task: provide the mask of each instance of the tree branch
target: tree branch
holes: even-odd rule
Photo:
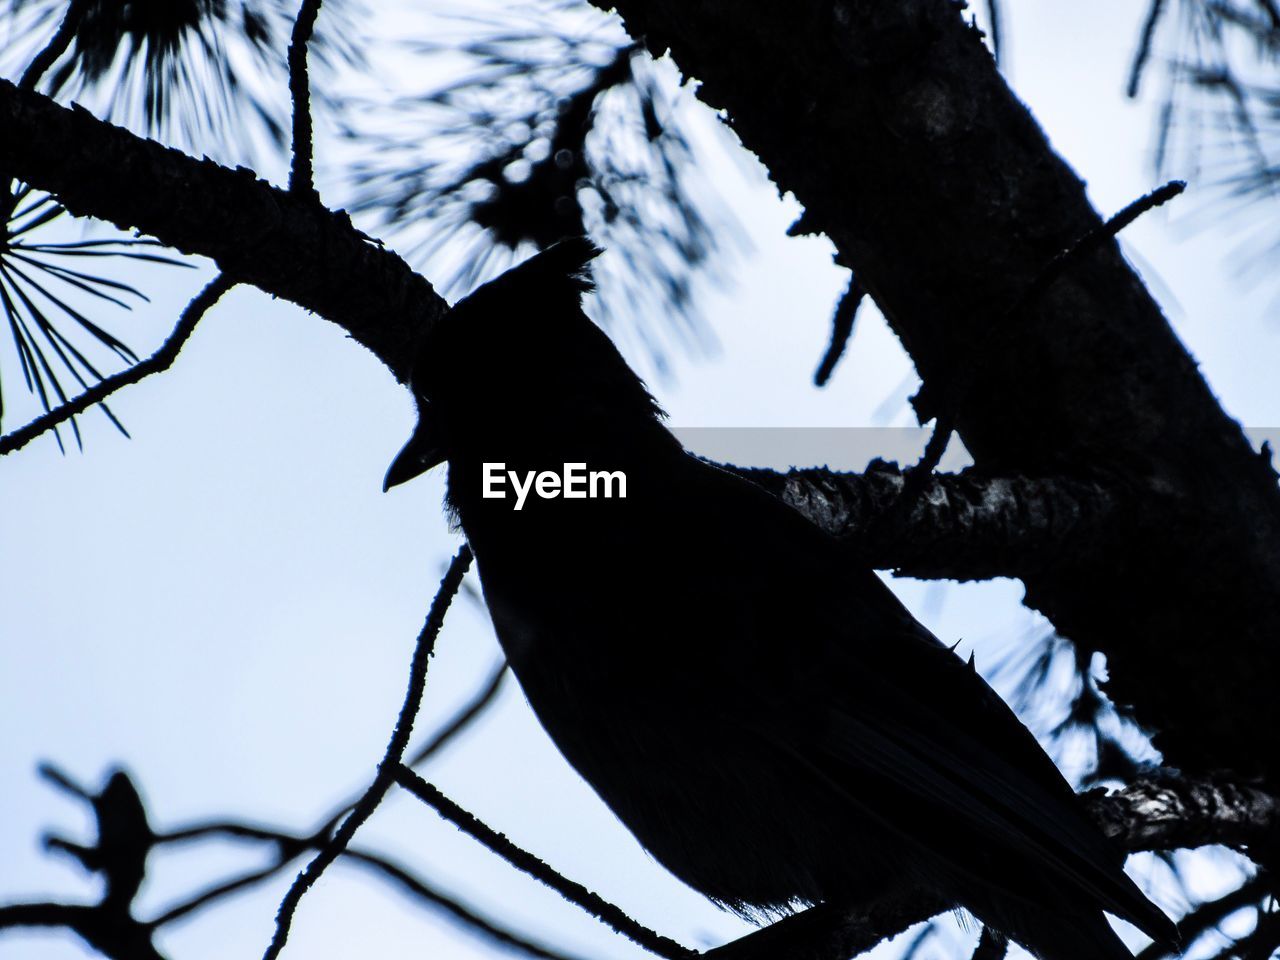
[[[356,230],[345,213],[331,211],[312,199],[275,188],[245,169],[230,170],[207,159],[198,160],[104,122],[78,107],[68,108],[0,79],[0,169],[53,194],[71,213],[112,222],[121,228],[139,230],[182,252],[212,258],[232,281],[247,283],[315,312],[342,327],[377,356],[403,383],[422,335],[447,307],[425,279],[413,272],[403,260]]]
[[[1275,885],[1273,879],[1265,873],[1259,873],[1248,879],[1237,888],[1214,900],[1198,904],[1178,922],[1179,932],[1185,948],[1191,948],[1200,936],[1210,930],[1216,929],[1226,919],[1241,909],[1259,907],[1261,901],[1270,894]],[[1152,943],[1137,954],[1134,960],[1159,960],[1163,957],[1178,957],[1162,944]]]
[[[1129,705],[1170,762],[1189,770],[1280,776],[1280,658],[1274,654],[1280,623],[1280,500],[1275,473],[1221,408],[1154,301],[1110,237],[1069,264],[994,348],[986,336],[996,318],[1029,287],[1058,253],[1101,228],[1079,177],[1056,155],[1027,109],[1009,90],[978,35],[952,0],[800,0],[786,5],[754,0],[591,0],[620,12],[630,33],[699,81],[698,96],[725,116],[742,142],[766,164],[777,187],[803,203],[805,230],[821,230],[836,244],[838,261],[856,273],[910,353],[926,387],[915,405],[922,421],[948,413],[977,466],[992,476],[1116,476],[1140,490],[1158,489],[1195,506],[1133,536],[1104,536],[1089,553],[1062,554],[1027,583],[1026,601],[1081,647],[1107,654],[1112,697]]]
[[[105,378],[76,397],[7,435],[0,437],[0,457],[16,451],[40,435],[103,401],[123,387],[134,384],[151,375],[168,370],[203,316],[232,286],[221,273],[212,279],[188,304],[171,334],[152,356],[121,372]]]
[[[838,302],[833,314],[831,335],[829,344],[814,375],[814,384],[820,387],[826,385],[843,354],[852,335],[857,314],[866,293],[859,283],[855,275],[851,275],[846,291]]]
[[[447,820],[515,867],[545,884],[569,901],[651,952],[671,960],[688,960],[697,954],[674,941],[644,926],[625,914],[622,910],[576,882],[568,879],[532,854],[524,850],[462,808],[406,766],[401,765],[393,772],[396,782]]]
[[[0,930],[19,928],[65,928],[75,933],[91,947],[111,960],[166,960],[151,941],[151,931],[124,912],[104,909],[101,905],[83,905],[52,903],[30,903],[0,906]]]
[[[286,894],[277,913],[275,930],[264,955],[264,960],[275,960],[286,945],[293,916],[301,899],[327,868],[345,849],[358,828],[371,815],[394,782],[410,738],[425,686],[428,664],[446,613],[471,562],[471,550],[465,544],[454,558],[440,584],[416,643],[405,699],[375,779],[331,838],[297,878]]]
[[[1280,799],[1252,788],[1167,775],[1141,780],[1107,796],[1098,791],[1085,797],[1091,815],[1125,851],[1168,850],[1214,843],[1249,848],[1254,855],[1260,849],[1275,851],[1280,837]],[[910,927],[955,906],[913,889],[858,907],[827,905],[812,908],[704,954],[707,960],[847,960]],[[1249,896],[1260,896],[1260,887],[1248,884]],[[998,944],[990,942],[987,949],[993,954]]]
[[[496,698],[508,673],[505,659],[493,669],[482,688],[410,758],[404,762],[408,767],[415,767],[421,765],[434,756],[464,730],[490,706]]]
[[[1113,794],[1090,797],[1090,809],[1104,831],[1128,851],[1184,849],[1219,843],[1246,852],[1258,863],[1276,865],[1280,849],[1280,798],[1259,788],[1211,779],[1192,779],[1168,775],[1138,780]]]
[[[1143,518],[1160,516],[1153,495],[1138,496],[1091,481],[1057,478],[986,477],[972,471],[931,476],[900,523],[886,524],[879,521],[899,503],[909,471],[878,461],[861,474],[801,468],[787,473],[729,467],[775,494],[831,534],[849,540],[852,553],[862,563],[916,577],[964,580],[1033,576],[1051,569],[1062,557],[1092,550],[1113,534],[1117,524],[1137,526]]]
[[[314,185],[313,164],[313,140],[308,52],[322,0],[302,0],[294,25],[288,53],[289,87],[292,106],[292,157],[289,184],[289,191],[314,199],[318,198]]]
[[[20,78],[19,85],[25,90],[34,90],[48,69],[64,54],[71,44],[85,12],[89,5],[89,0],[70,0],[66,13],[58,28],[45,47],[38,52]]]

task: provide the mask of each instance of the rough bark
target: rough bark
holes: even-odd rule
[[[729,468],[771,491],[822,528],[849,543],[851,557],[873,567],[892,570],[901,575],[932,579],[976,580],[1003,577],[1027,578],[1045,574],[1064,558],[1087,554],[1103,546],[1121,525],[1136,530],[1144,524],[1157,523],[1170,506],[1154,496],[1139,496],[1089,480],[987,476],[971,471],[933,476],[905,515],[896,515],[905,475],[897,466],[877,461],[863,474],[836,472],[821,468],[796,469],[786,473],[755,469]]]
[[[1088,798],[1091,811],[1105,833],[1128,851],[1188,849],[1217,843],[1248,853],[1258,865],[1274,867],[1280,854],[1280,799],[1255,787],[1211,779],[1195,780],[1166,775],[1137,781],[1110,795],[1097,794]]]
[[[1274,473],[1219,405],[1147,291],[1110,240],[1071,267],[1025,309],[1010,311],[1054,257],[1100,223],[1076,174],[1055,154],[1030,114],[1005,85],[978,35],[951,0],[796,0],[615,0],[630,32],[656,54],[667,53],[767,166],[780,190],[792,191],[806,208],[797,231],[826,233],[884,312],[923,375],[922,416],[947,411],[982,470],[1005,475],[1111,477],[1108,486],[1169,491],[1195,509],[1174,512],[1136,537],[1126,525],[1089,553],[1055,556],[1044,572],[1026,578],[1027,600],[1072,640],[1108,655],[1112,697],[1131,706],[1170,760],[1187,769],[1253,771],[1276,779],[1280,762],[1280,664],[1274,639],[1280,630],[1280,502]]]

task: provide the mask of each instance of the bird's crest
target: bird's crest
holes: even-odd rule
[[[587,265],[603,251],[586,237],[573,237],[559,241],[479,288],[456,304],[453,310],[468,312],[478,309],[493,309],[503,303],[559,305],[569,302],[579,304],[582,295],[595,289]]]

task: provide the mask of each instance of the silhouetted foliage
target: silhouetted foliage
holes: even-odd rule
[[[371,214],[453,296],[462,295],[527,253],[568,237],[590,235],[609,251],[599,267],[598,319],[619,334],[639,337],[657,369],[664,370],[669,349],[704,351],[712,341],[693,296],[699,279],[722,277],[725,258],[742,246],[741,231],[699,172],[688,109],[669,64],[655,63],[608,18],[575,2],[545,0],[444,19],[430,41],[406,41],[416,60],[447,62],[454,78],[416,95],[397,91],[389,104],[365,101],[349,106],[347,135],[358,150],[352,165],[356,210]],[[705,133],[699,149],[706,151],[716,137]],[[441,33],[458,35],[454,41],[435,39]]]
[[[706,140],[690,124],[676,72],[589,7],[549,1],[454,21],[457,39],[408,40],[400,53],[449,69],[450,79],[386,102],[373,97],[336,103],[354,158],[342,177],[354,188],[354,211],[390,233],[454,295],[470,290],[524,254],[589,236],[611,250],[598,269],[601,321],[641,339],[658,370],[672,349],[702,350],[712,341],[695,305],[698,285],[722,275],[726,256],[739,247],[738,226],[696,171]],[[362,797],[341,804],[313,831],[289,831],[230,816],[165,831],[155,829],[134,780],[117,769],[95,793],[49,765],[41,775],[90,807],[98,835],[90,844],[52,836],[45,845],[102,878],[103,894],[94,904],[28,903],[0,907],[0,927],[65,926],[106,957],[155,958],[154,931],[279,874],[307,853],[316,855],[282,906],[273,952],[283,948],[293,907],[330,862],[356,863],[503,947],[555,960],[566,955],[489,918],[381,853],[350,847],[354,832],[393,787],[404,788],[502,856],[659,955],[684,958],[691,953],[581,888],[467,813],[409,768],[423,763],[492,704],[506,668],[498,668],[469,703],[418,751],[406,753],[432,641],[465,570],[465,553],[450,568],[423,630],[403,711],[377,776]],[[304,115],[305,190],[311,190],[309,110],[326,99],[325,85],[302,83],[308,49],[331,67],[359,66],[358,10],[346,0],[328,0],[313,43],[305,30],[284,59],[296,5],[284,0],[0,0],[0,19],[17,39],[0,54],[0,68],[23,73],[22,86],[86,101],[102,114],[193,150],[260,161],[278,159],[289,135],[289,103]],[[991,673],[1085,794],[1096,821],[1128,850],[1155,853],[1177,887],[1193,864],[1178,851],[1210,841],[1237,851],[1225,869],[1239,873],[1237,889],[1201,903],[1186,897],[1185,945],[1205,947],[1230,919],[1249,914],[1256,923],[1217,954],[1262,959],[1280,944],[1274,875],[1280,803],[1258,785],[1190,778],[1156,766],[1155,752],[1128,706],[1110,701],[1102,656],[1051,631],[1018,640]],[[0,171],[6,232],[0,240],[0,304],[25,385],[46,412],[20,439],[69,425],[80,442],[76,415],[93,402],[123,431],[104,401],[112,391],[168,365],[199,317],[233,283],[221,273],[192,301],[169,342],[142,362],[95,307],[129,308],[148,299],[138,280],[97,266],[114,260],[187,265],[145,237],[69,238],[59,200]],[[1153,0],[1138,41],[1129,93],[1158,61],[1166,69],[1157,166],[1186,151],[1202,159],[1202,174],[1242,205],[1275,196],[1280,126],[1280,12],[1272,1]],[[273,852],[271,861],[178,900],[146,921],[134,916],[134,902],[154,848],[210,838],[248,840]],[[994,344],[1070,268],[1096,255],[1131,219],[1180,190],[1173,183],[1072,240],[992,314],[987,340]],[[901,529],[936,491],[934,469],[971,397],[963,377],[943,406],[922,463],[896,475],[898,498],[863,526],[870,535]],[[862,949],[951,905],[951,899],[923,895],[860,905],[844,947]],[[849,339],[865,289],[853,280],[835,312],[832,339],[815,379],[827,381]],[[1008,941],[984,927],[974,960],[1000,960]],[[723,959],[754,956],[766,932],[709,952]],[[909,960],[942,940],[932,924],[905,944]],[[1002,8],[988,3],[989,39],[997,47]],[[94,352],[132,367],[109,377]],[[833,546],[829,564],[812,576],[835,576],[841,558]],[[536,354],[535,344],[510,362],[514,370]],[[806,897],[762,905],[784,911]],[[67,378],[86,390],[76,405]],[[1153,945],[1140,960],[1172,954]],[[863,565],[861,588],[878,590]],[[11,433],[0,453],[22,445]],[[557,580],[568,560],[544,572]],[[1139,812],[1114,810],[1132,798]],[[582,362],[597,373],[609,363]]]
[[[1280,9],[1273,0],[1151,0],[1138,41],[1127,86],[1129,97],[1137,96],[1141,85],[1159,84],[1159,109],[1153,164],[1157,170],[1194,171],[1211,196],[1200,212],[1209,221],[1228,220],[1248,237],[1229,255],[1256,278],[1268,279],[1280,239],[1274,228],[1280,188]]]

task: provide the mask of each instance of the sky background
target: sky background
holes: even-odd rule
[[[63,457],[46,437],[0,465],[0,858],[0,901],[94,899],[95,888],[70,861],[40,852],[43,831],[91,840],[86,811],[36,778],[36,763],[47,758],[92,787],[117,762],[132,772],[160,829],[212,816],[236,816],[303,831],[371,778],[400,704],[414,639],[444,565],[460,544],[441,513],[442,470],[384,496],[381,476],[413,425],[411,400],[376,361],[333,326],[251,289],[236,289],[208,314],[171,372],[128,389],[112,402],[134,439],[120,438],[97,414],[85,418],[86,452]],[[651,384],[677,428],[718,428],[687,433],[699,453],[732,457],[745,441],[766,466],[913,457],[926,434],[908,430],[852,432],[838,455],[822,455],[831,435],[797,428],[910,427],[911,364],[879,316],[867,309],[829,387],[812,387],[812,373],[828,339],[830,310],[847,282],[825,238],[787,239],[799,207],[777,194],[760,168],[718,157],[708,172],[745,226],[753,248],[732,270],[732,285],[700,301],[720,345],[712,358],[675,358],[675,376]],[[481,818],[642,921],[693,947],[713,945],[747,930],[658,868],[561,759],[510,682],[489,717],[429,765],[424,775]],[[1153,100],[1125,101],[1121,94],[1143,4],[1007,2],[1008,75],[1106,216],[1158,184],[1150,168]],[[1127,230],[1123,242],[1228,411],[1253,429],[1277,425],[1275,287],[1246,287],[1225,263],[1240,224],[1191,229],[1206,201],[1196,190]],[[477,846],[415,801],[397,795],[359,832],[359,844],[383,850],[488,914],[560,948],[609,960],[642,953]],[[302,902],[286,957],[488,957],[495,948],[350,867],[336,866]],[[895,581],[900,596],[939,637],[976,649],[978,668],[1046,626],[1020,604],[1021,584],[1007,581],[957,587]],[[166,930],[157,942],[175,960],[259,956],[292,873]],[[458,598],[433,660],[419,731],[427,733],[477,688],[500,655],[485,612],[473,599]],[[156,858],[137,908],[146,917],[208,882],[263,862],[255,848],[211,845]],[[141,278],[155,301],[128,320],[129,343],[149,351],[208,273],[157,269]],[[67,959],[87,954],[69,933],[0,935],[0,958]],[[1231,880],[1231,871],[1203,868],[1191,877],[1202,895]],[[34,413],[11,385],[6,430]],[[945,936],[924,957],[966,955]],[[5,352],[0,370],[16,386],[17,362]],[[380,23],[389,34],[413,25],[408,19]],[[788,428],[771,435],[725,428]]]

